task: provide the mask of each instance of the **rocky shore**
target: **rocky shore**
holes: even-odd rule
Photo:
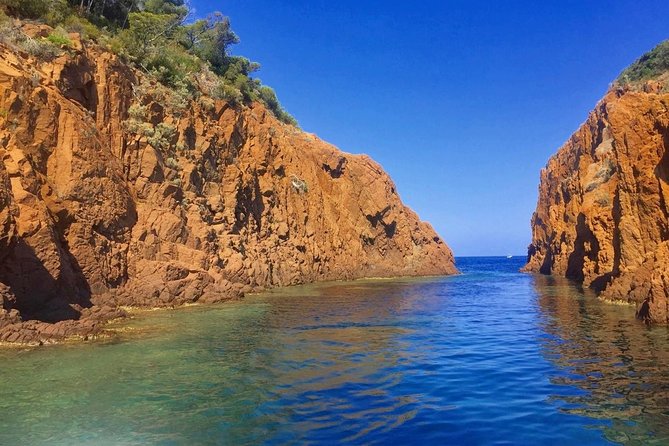
[[[614,86],[599,103],[582,126],[550,160],[541,174],[538,204],[532,220],[532,243],[529,248],[527,271],[561,275],[578,281],[600,293],[601,298],[635,304],[639,318],[651,323],[668,323],[669,318],[669,96],[664,82],[650,80],[636,87]]]
[[[122,306],[171,307],[193,302],[218,302],[263,289],[311,282],[365,277],[454,274],[456,270],[450,249],[432,228],[401,202],[393,182],[369,156],[348,154],[295,127],[278,121],[262,104],[240,105],[202,95],[185,98],[155,82],[98,45],[81,41],[76,33],[68,35],[72,44],[48,60],[0,43],[0,326],[0,342],[45,343],[72,337],[88,338],[98,335],[106,321],[123,316]],[[48,26],[16,22],[17,29],[34,40],[50,33]]]

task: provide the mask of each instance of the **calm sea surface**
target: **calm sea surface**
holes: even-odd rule
[[[633,308],[604,304],[565,281],[517,273],[523,258],[460,258],[457,263],[464,275],[444,278],[333,283],[285,289],[217,306],[153,312],[121,324],[127,329],[110,341],[26,350],[0,350],[0,445],[153,444],[334,444],[344,442],[359,444],[669,444],[669,333],[666,327],[649,328],[634,320]]]

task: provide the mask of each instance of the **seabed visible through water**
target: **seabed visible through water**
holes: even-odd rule
[[[523,258],[458,258],[463,275],[440,278],[336,282],[277,290],[214,306],[196,306],[170,311],[145,312],[114,326],[117,331],[114,337],[91,343],[59,345],[46,348],[0,350],[0,445],[142,444],[266,444],[335,442],[413,444],[420,442],[459,444],[669,444],[669,333],[666,327],[647,327],[634,319],[634,310],[628,306],[606,305],[567,281],[518,273]]]

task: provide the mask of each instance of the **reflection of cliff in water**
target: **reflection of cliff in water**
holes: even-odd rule
[[[388,374],[388,368],[398,368],[409,363],[425,361],[420,349],[413,348],[405,338],[412,333],[397,322],[399,314],[410,309],[412,302],[421,296],[415,292],[420,286],[395,282],[384,287],[362,281],[355,285],[336,283],[279,290],[266,294],[261,298],[269,307],[263,325],[271,330],[270,337],[283,362],[292,363],[294,367],[285,370],[277,377],[280,389],[284,382],[295,390],[295,383],[305,392],[325,387],[332,388],[347,384],[368,382],[371,376],[392,386],[400,376],[393,373]],[[296,292],[304,295],[296,296]]]
[[[536,275],[533,284],[538,296],[538,303],[544,318],[542,325],[546,335],[542,342],[545,357],[563,370],[562,374],[551,377],[552,383],[565,386],[565,393],[554,398],[564,404],[562,411],[599,419],[611,419],[612,423],[605,433],[610,440],[633,444],[648,444],[648,438],[655,438],[658,444],[668,444],[669,436],[669,332],[666,327],[647,327],[635,319],[633,308],[603,303],[595,298],[594,294],[564,279]],[[573,387],[582,391],[574,394]]]
[[[179,371],[179,376],[205,387],[206,397],[189,395],[197,399],[198,411],[208,415],[178,426],[179,433],[195,438],[214,424],[225,426],[226,444],[263,443],[275,435],[268,427],[279,432],[279,424],[288,423],[296,434],[328,429],[346,419],[346,425],[339,428],[354,439],[373,429],[386,429],[411,421],[427,398],[403,391],[406,384],[405,370],[413,364],[427,363],[426,352],[407,339],[413,331],[402,326],[400,315],[420,305],[421,310],[432,311],[421,298],[421,290],[440,285],[408,281],[376,283],[361,281],[347,284],[337,282],[280,289],[214,308],[198,307],[177,312],[166,312],[136,323],[143,339],[154,338],[156,353],[161,351],[170,356],[180,354],[178,365],[162,366],[160,370]],[[141,408],[151,407],[150,413],[163,414],[168,410],[144,403]],[[145,422],[148,416],[137,414],[133,419]],[[179,331],[174,331],[174,318],[180,319]],[[169,382],[160,390],[170,393]],[[173,419],[185,420],[180,414],[174,414]],[[192,378],[192,370],[197,370],[198,378]],[[183,410],[182,406],[175,402],[174,407]],[[193,388],[189,382],[184,388]]]
[[[233,366],[242,369],[232,377],[264,375],[256,394],[264,397],[249,405],[241,404],[249,413],[246,429],[251,425],[257,429],[279,420],[257,414],[280,414],[280,420],[291,423],[297,432],[308,432],[326,428],[346,418],[351,438],[366,434],[370,427],[380,428],[398,425],[410,420],[417,414],[419,403],[414,396],[397,390],[404,385],[405,378],[403,370],[411,364],[426,363],[425,352],[406,339],[413,331],[401,326],[400,314],[412,310],[421,296],[422,285],[410,282],[384,282],[385,287],[373,282],[360,281],[354,284],[332,283],[281,289],[258,296],[250,296],[239,306],[257,306],[263,308],[262,314],[251,324],[239,324],[223,345],[237,345],[240,351],[234,357]],[[257,381],[239,383],[238,390],[258,385]]]

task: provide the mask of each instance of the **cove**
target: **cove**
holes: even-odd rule
[[[77,444],[282,444],[346,441],[357,444],[429,442],[447,444],[667,444],[669,437],[669,334],[666,327],[648,327],[633,318],[633,308],[606,304],[567,280],[518,273],[524,258],[458,258],[462,275],[440,278],[336,282],[281,289],[225,304],[148,313],[122,323],[115,338],[100,342],[33,349],[0,351],[0,444],[66,445]]]

